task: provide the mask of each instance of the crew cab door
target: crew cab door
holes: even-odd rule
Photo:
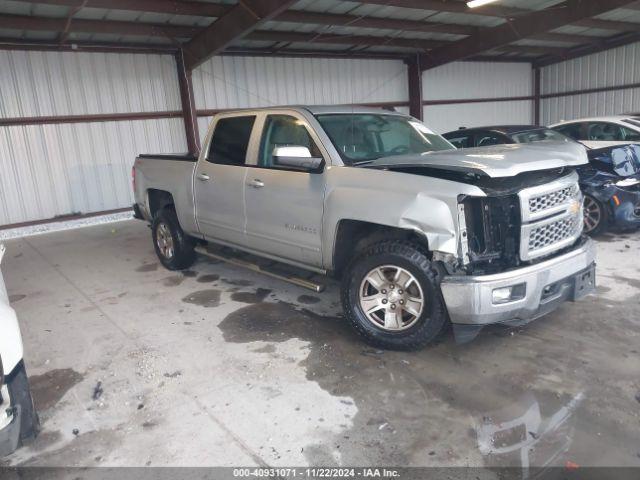
[[[306,171],[278,165],[273,155],[275,147],[295,146],[308,148],[313,157],[329,158],[320,148],[321,144],[303,116],[293,111],[278,112],[261,114],[262,131],[259,142],[257,159],[253,165],[248,166],[245,189],[247,241],[250,249],[308,265],[322,266],[321,237],[325,184],[324,165],[313,171]]]
[[[246,237],[244,231],[245,218],[244,201],[244,187],[247,170],[246,161],[251,155],[251,138],[256,122],[256,115],[238,114],[228,114],[217,119],[210,136],[206,156],[200,159],[195,172],[194,187],[196,218],[200,231],[207,239],[218,240],[240,246],[246,246]]]

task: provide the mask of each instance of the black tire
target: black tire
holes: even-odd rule
[[[34,439],[40,431],[40,423],[32,398],[24,363],[20,362],[7,382],[7,386],[12,405],[19,405],[21,409],[19,447]]]
[[[605,232],[609,225],[610,215],[607,207],[590,195],[585,194],[583,203],[584,213],[584,233],[585,233],[591,236],[596,236]],[[597,215],[597,221],[595,219]]]
[[[196,256],[194,249],[195,245],[195,240],[185,234],[179,224],[175,210],[170,207],[165,207],[156,214],[151,225],[153,243],[155,251],[160,261],[164,267],[170,270],[180,270],[188,268],[195,262]],[[163,251],[159,244],[158,238],[161,237],[167,238],[168,234],[172,243],[171,256],[167,250]]]
[[[415,350],[434,342],[445,330],[448,324],[446,312],[439,287],[438,274],[422,249],[413,243],[405,240],[385,240],[369,246],[349,264],[343,275],[341,297],[346,319],[361,337],[368,343],[376,347],[394,350]],[[385,330],[368,318],[360,304],[360,290],[364,279],[374,268],[391,264],[407,271],[418,281],[426,301],[422,312],[411,326],[404,330],[396,331]]]

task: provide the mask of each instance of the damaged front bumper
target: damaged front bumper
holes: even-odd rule
[[[477,327],[495,323],[522,324],[535,319],[552,311],[567,300],[575,300],[595,290],[595,245],[592,240],[583,238],[574,249],[556,257],[531,265],[497,274],[477,276],[448,276],[443,279],[441,285],[442,294],[451,320],[454,325]],[[509,291],[511,286],[512,298],[503,293]]]

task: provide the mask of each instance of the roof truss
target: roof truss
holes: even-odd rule
[[[417,9],[425,12],[424,19],[407,19],[307,11],[288,9],[296,1],[276,0],[241,0],[234,5],[188,0],[14,0],[25,3],[44,4],[68,7],[66,15],[57,18],[26,15],[0,15],[0,28],[59,32],[54,43],[63,49],[73,42],[71,35],[75,32],[149,37],[146,41],[147,48],[172,50],[184,48],[186,67],[193,68],[213,55],[226,52],[307,56],[370,56],[408,58],[420,53],[421,68],[428,68],[455,60],[470,59],[513,61],[531,61],[537,64],[548,63],[635,41],[640,24],[629,21],[607,20],[593,17],[603,12],[621,7],[640,10],[640,0],[569,0],[541,11],[502,6],[500,2],[470,10],[462,0],[360,0],[364,3],[388,7]],[[205,17],[213,20],[207,28],[173,23],[152,23],[136,21],[88,20],[75,15],[84,8],[91,8]],[[607,37],[549,31],[568,24],[607,30],[613,34]],[[352,27],[401,31],[402,35],[345,34],[332,32],[330,27]],[[277,30],[259,29],[268,20],[315,27],[315,31]],[[465,23],[464,19],[471,15],[500,18],[504,23],[494,28],[480,27]],[[269,47],[253,48],[236,47],[233,42],[242,39],[271,43]],[[430,18],[439,12],[447,12],[466,15],[449,17],[446,23]],[[557,43],[551,44],[512,44],[523,38]],[[5,48],[16,48],[21,39],[0,39]],[[449,34],[432,39],[416,38],[417,33]],[[317,44],[318,48],[301,49],[292,48],[291,44]],[[338,51],[321,49],[326,44],[346,46]],[[396,47],[385,52],[369,50],[373,47]],[[21,42],[32,47],[39,42],[25,40]],[[123,43],[113,41],[114,49]],[[133,45],[142,47],[142,42]]]

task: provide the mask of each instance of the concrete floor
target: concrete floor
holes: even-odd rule
[[[36,442],[4,460],[5,465],[88,466],[96,465],[123,466],[322,465],[509,466],[557,464],[640,466],[640,233],[604,237],[599,243],[599,293],[519,329],[491,328],[470,344],[457,346],[450,335],[434,347],[415,353],[381,352],[362,344],[341,321],[337,287],[317,295],[285,283],[224,264],[200,259],[190,271],[175,273],[164,270],[157,262],[146,225],[136,220],[8,241],[3,273],[22,325],[28,370],[44,428]],[[99,381],[103,392],[93,397]]]

